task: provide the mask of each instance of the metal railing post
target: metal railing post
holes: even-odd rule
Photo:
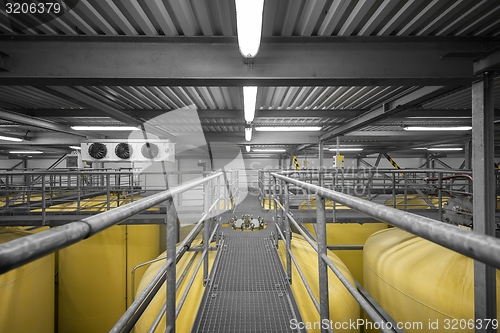
[[[175,321],[176,299],[176,250],[177,230],[177,214],[173,200],[173,198],[168,198],[166,204],[166,229],[167,233],[166,238],[167,262],[172,262],[172,265],[168,269],[166,273],[166,332],[175,332]]]
[[[42,197],[42,225],[46,225],[46,200],[45,181],[45,175],[42,175],[42,189],[41,193]]]
[[[320,322],[329,322],[329,306],[328,283],[328,267],[322,256],[327,254],[326,225],[325,206],[325,202],[323,197],[317,194],[316,195],[316,204],[317,222],[316,220],[317,228],[316,228],[318,247],[318,265],[320,308]],[[328,330],[322,327],[321,332],[328,332]]]
[[[289,199],[288,184],[283,180],[284,200],[284,210],[283,212],[285,228],[286,255],[286,272],[290,285],[292,282],[292,275],[291,258],[290,254],[291,248],[291,235],[290,222],[288,217],[289,207]]]
[[[111,202],[110,204],[111,199],[110,194],[111,196],[110,179],[110,173],[106,174],[106,187],[107,203],[107,210],[110,210]]]
[[[210,189],[210,185],[211,181],[203,184],[203,196],[204,210],[206,217],[203,223],[203,227],[202,240],[205,251],[208,251],[209,245],[208,240],[210,233],[208,225],[210,220],[210,211],[209,213],[210,202],[211,202],[209,193]],[[205,287],[208,279],[209,266],[208,256],[205,256],[203,264],[203,284]]]

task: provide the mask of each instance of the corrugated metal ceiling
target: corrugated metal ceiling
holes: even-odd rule
[[[351,1],[333,0],[266,0],[264,8],[263,36],[496,36],[500,34],[500,3],[495,0],[472,1],[468,0],[355,0]],[[169,0],[80,0],[76,6],[66,14],[50,21],[33,27],[33,20],[11,20],[12,25],[4,12],[0,17],[0,31],[5,34],[15,33],[61,35],[89,35],[202,36],[236,36],[235,4],[233,0]]]
[[[442,37],[465,36],[474,37],[500,36],[500,2],[496,0],[469,1],[464,0],[265,0],[262,36],[345,36],[391,36],[435,36]],[[40,24],[33,18],[13,18],[0,10],[0,34],[52,35],[65,36],[203,36],[236,36],[236,20],[234,0],[80,0],[74,9],[61,16]],[[318,87],[314,86],[272,87],[258,88],[257,109],[284,111],[284,117],[259,117],[259,110],[254,125],[320,125],[329,130],[345,123],[351,118],[335,116],[335,110],[354,110],[368,111],[414,91],[420,87],[398,86],[367,86],[363,87],[337,86]],[[125,112],[148,110],[162,112],[192,105],[199,110],[222,110],[243,112],[242,87],[174,86],[78,86],[70,88],[106,105]],[[67,111],[68,115],[40,118],[67,125],[116,124],[121,123],[108,117],[83,117],[81,110],[88,110],[83,103],[55,92],[49,87],[15,86],[0,86],[0,108],[27,113],[40,109]],[[466,88],[422,104],[423,109],[471,109],[471,88]],[[208,115],[202,118],[202,129],[208,132],[243,131],[245,124],[243,118],[219,118]],[[400,119],[395,118],[388,122],[380,122],[364,128],[365,131],[398,131]],[[173,123],[160,125],[168,131],[195,131],[196,125]],[[495,105],[500,105],[500,78],[495,79]],[[313,116],[315,110],[329,110],[332,115],[328,117]],[[287,110],[303,111],[300,117],[285,115]],[[433,123],[451,123],[445,120],[438,122]],[[9,126],[9,121],[0,123]]]

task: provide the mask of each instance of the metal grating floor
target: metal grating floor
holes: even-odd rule
[[[192,332],[218,332],[296,332],[290,328],[290,320],[295,319],[301,321],[296,304],[285,277],[281,262],[272,240],[273,227],[271,223],[266,229],[248,232],[238,231],[228,227],[222,228],[224,239],[223,249],[220,253],[219,263],[211,282],[207,286]]]

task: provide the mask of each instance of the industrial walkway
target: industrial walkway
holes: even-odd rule
[[[234,230],[230,227],[222,227],[222,233],[224,237],[222,250],[215,260],[215,272],[205,291],[194,325],[193,332],[288,332],[295,332],[290,327],[290,320],[302,321],[296,303],[285,276],[284,270],[273,240],[276,234],[274,223],[266,218],[267,228],[261,230],[249,231]],[[257,198],[248,196],[236,209],[234,215],[251,214],[263,216]],[[255,211],[244,211],[252,206]]]

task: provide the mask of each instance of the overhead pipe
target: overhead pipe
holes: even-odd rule
[[[396,209],[338,192],[307,183],[272,172],[272,176],[298,186],[318,195],[329,199],[385,222],[447,248],[497,268],[500,268],[500,239],[490,236],[482,235],[446,224],[440,221]]]
[[[0,274],[4,273],[49,254],[69,246],[93,235],[125,220],[141,212],[157,205],[179,194],[218,177],[222,175],[221,171],[210,176],[189,182],[171,189],[152,195],[138,201],[132,202],[124,206],[118,207],[102,213],[52,229],[31,235],[2,244],[0,244]]]

